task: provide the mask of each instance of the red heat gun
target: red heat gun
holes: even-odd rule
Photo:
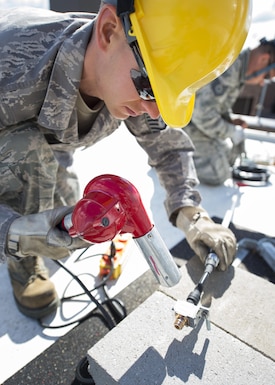
[[[174,261],[167,247],[161,237],[156,228],[151,222],[146,212],[137,189],[127,180],[118,176],[109,174],[105,174],[94,178],[87,185],[84,190],[83,197],[75,206],[73,212],[65,217],[62,224],[64,228],[68,231],[71,237],[80,237],[85,240],[92,243],[99,243],[111,240],[120,233],[131,233],[135,242],[139,247],[156,278],[161,285],[171,287],[178,283],[181,277],[181,273]]]

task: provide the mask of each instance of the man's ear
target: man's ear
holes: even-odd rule
[[[96,31],[97,41],[98,47],[104,50],[108,49],[109,45],[111,44],[112,40],[118,37],[118,33],[122,28],[121,22],[119,18],[116,13],[116,9],[114,6],[105,4],[101,9],[98,15],[96,23]]]

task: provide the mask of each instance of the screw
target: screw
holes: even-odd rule
[[[107,217],[103,217],[101,222],[104,227],[107,227],[109,224],[109,219]]]

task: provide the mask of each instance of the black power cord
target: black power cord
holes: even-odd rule
[[[75,378],[72,384],[70,385],[86,385],[84,384],[91,385],[95,385],[95,383],[88,370],[89,364],[87,357],[83,357],[80,361],[76,368],[75,373]]]
[[[91,290],[89,290],[79,277],[66,267],[63,263],[58,260],[53,260],[57,265],[65,270],[79,285],[83,290],[83,292],[66,297],[64,296],[60,299],[61,303],[67,301],[71,300],[84,294],[86,294],[89,298],[97,307],[84,316],[77,319],[71,322],[69,322],[59,325],[50,325],[43,322],[42,319],[38,319],[40,324],[42,328],[56,329],[69,326],[74,324],[83,322],[89,318],[94,314],[96,310],[99,310],[102,314],[105,325],[111,330],[118,323],[127,316],[127,312],[123,302],[118,299],[114,298],[110,298],[108,292],[106,285],[113,273],[114,269],[113,259],[116,253],[114,242],[111,242],[110,253],[109,255],[103,254],[95,254],[91,256],[86,258],[94,257],[99,255],[108,257],[110,265],[110,270],[108,274],[104,277],[103,277],[102,281]],[[91,292],[95,291],[99,289],[103,290],[105,301],[99,302]],[[89,249],[87,247],[83,252],[76,261],[79,261],[81,256]],[[107,311],[104,306],[106,306],[109,311],[112,315],[114,319],[113,321],[110,315]]]
[[[76,320],[60,325],[50,325],[46,324],[40,319],[39,321],[40,325],[44,328],[56,329],[82,322],[93,316],[99,316],[109,330],[113,329],[118,323],[127,316],[127,311],[122,301],[118,299],[109,297],[108,291],[106,284],[112,275],[114,270],[114,266],[113,259],[116,253],[115,243],[111,241],[110,254],[106,256],[109,257],[110,267],[110,271],[102,280],[102,281],[91,290],[89,290],[79,277],[70,270],[62,263],[58,260],[53,260],[57,265],[65,270],[79,285],[83,290],[83,292],[70,296],[61,298],[61,302],[71,300],[85,293],[96,306],[96,308],[84,316]],[[86,356],[81,359],[76,368],[75,373],[75,379],[71,385],[93,385],[95,384],[88,370],[89,364]],[[100,303],[92,294],[92,292],[101,288],[104,294],[105,300]],[[79,261],[81,257],[88,249],[87,247],[81,254],[76,261]],[[107,254],[97,254],[92,256],[93,257],[100,255],[105,256]],[[100,313],[95,313],[96,309],[100,311]],[[106,310],[104,306],[106,306],[108,310]]]

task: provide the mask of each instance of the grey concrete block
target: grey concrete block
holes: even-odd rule
[[[186,383],[193,385],[230,385],[234,384],[243,385],[273,385],[275,374],[275,366],[273,361],[258,352],[228,333],[213,325],[211,331],[207,331],[204,323],[199,325],[196,329],[186,328],[180,331],[174,327],[174,300],[164,293],[156,292],[88,351],[89,370],[97,385],[174,385]]]
[[[203,305],[210,307],[210,318],[211,322],[275,361],[275,285],[242,269],[230,267],[226,272],[213,271],[207,282],[202,300]],[[161,291],[177,300],[185,300],[196,284],[199,280],[203,271],[203,267],[197,257],[193,257],[186,265],[181,268],[182,276],[181,282],[172,288],[160,288]]]

